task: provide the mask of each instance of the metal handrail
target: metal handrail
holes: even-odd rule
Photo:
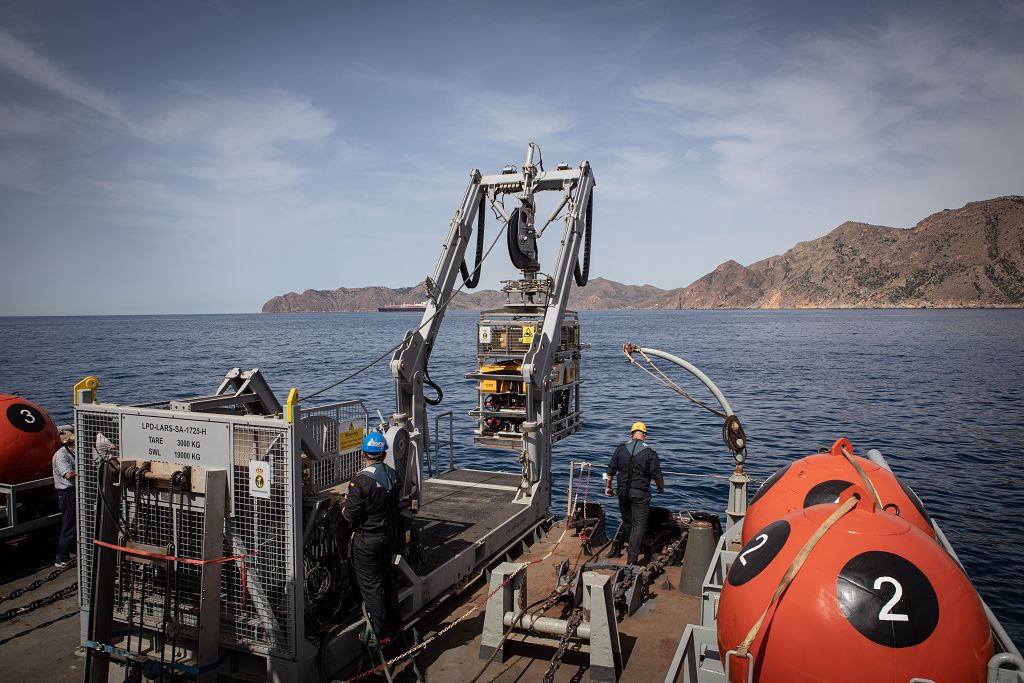
[[[454,467],[453,442],[453,412],[450,410],[435,415],[434,426],[434,450],[435,457],[439,457],[440,452],[439,429],[440,418],[447,417],[449,424],[448,442],[449,458],[449,466],[447,471],[452,471]],[[428,476],[433,477],[434,475],[430,452],[427,456]]]

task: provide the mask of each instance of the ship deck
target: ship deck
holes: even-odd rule
[[[85,658],[79,651],[80,624],[77,595],[73,594],[51,604],[5,621],[0,621],[0,681],[82,681]],[[13,591],[45,577],[53,570],[54,555],[57,543],[54,530],[36,532],[0,545],[3,560],[0,564],[0,596],[6,597]],[[0,612],[22,607],[76,583],[78,578],[76,568],[63,571],[56,579],[18,597],[0,602]]]
[[[700,621],[701,598],[682,594],[678,589],[680,567],[669,567],[667,573],[657,578],[650,589],[651,596],[637,612],[618,623],[623,663],[621,681],[649,681],[663,678],[673,657],[685,624]],[[461,621],[415,656],[415,664],[432,680],[471,680],[487,664],[479,655],[488,585],[481,584],[444,604],[418,621],[415,627],[423,640],[429,638],[454,622]],[[506,655],[504,663],[492,662],[484,671],[479,681],[542,681],[558,640],[515,632],[505,645]],[[568,532],[558,545],[563,528],[557,523],[515,562],[529,562],[542,559],[551,551],[550,557],[527,568],[528,601],[532,602],[549,594],[555,588],[555,567],[564,559],[574,566],[581,556],[580,541]],[[572,641],[555,676],[554,681],[588,681],[589,656],[578,641]],[[395,681],[415,681],[412,663],[406,661],[395,666]],[[568,606],[559,604],[545,612],[544,616],[566,618]],[[390,657],[400,654],[404,648],[396,645],[384,652]]]
[[[505,519],[516,504],[511,502],[519,475],[458,469],[424,482],[423,503],[418,518],[427,563],[433,567],[479,539],[499,519]],[[82,681],[85,660],[80,650],[77,600],[75,595],[0,623],[0,680]],[[699,621],[701,598],[684,595],[677,590],[680,568],[671,567],[651,585],[651,596],[637,613],[618,622],[623,663],[621,682],[660,679],[669,666],[685,624]],[[460,622],[415,656],[415,664],[434,680],[471,680],[485,665],[479,654],[488,586],[480,581],[461,594],[448,600],[418,620],[415,626],[421,638],[429,638],[453,622]],[[580,541],[568,531],[558,544],[563,528],[557,523],[514,561],[525,562],[539,561],[527,568],[528,601],[545,597],[554,589],[556,565],[565,559],[574,567],[581,557]],[[479,681],[541,681],[558,641],[516,632],[506,642],[506,660],[489,664]],[[17,560],[0,566],[0,597],[49,574],[56,540],[45,534],[34,534],[3,546],[4,554]],[[573,640],[556,675],[555,681],[586,681],[589,655]],[[1,612],[24,605],[76,582],[78,573],[72,568],[36,590],[2,603]],[[410,661],[395,665],[396,681],[416,680]],[[565,618],[567,607],[559,603],[543,615]],[[111,666],[110,680],[121,680],[123,669]],[[386,652],[390,658],[400,653],[403,648],[395,643]],[[600,558],[622,562],[625,558]],[[363,680],[384,680],[373,676]]]
[[[522,477],[515,474],[465,469],[456,469],[423,481],[420,510],[415,518],[426,562],[420,573],[428,573],[466,548],[473,545],[489,532],[498,527],[523,507],[512,500]]]

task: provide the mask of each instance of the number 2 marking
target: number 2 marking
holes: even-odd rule
[[[883,605],[878,615],[879,621],[895,621],[904,622],[909,621],[909,615],[890,612],[892,608],[902,599],[903,591],[901,584],[896,579],[886,576],[880,576],[875,581],[872,587],[876,590],[880,589],[882,585],[887,583],[892,585],[895,590],[894,594],[890,600]]]
[[[745,556],[764,546],[768,539],[768,534],[760,534],[754,540],[758,542],[742,553],[739,557],[740,563],[744,566],[748,565]]]
[[[20,412],[23,416],[23,418],[26,424],[34,424],[36,420],[35,416],[34,416],[30,410],[26,409],[22,409]]]

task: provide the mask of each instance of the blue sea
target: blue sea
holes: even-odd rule
[[[667,475],[667,495],[654,499],[664,507],[725,511],[727,483],[681,473],[729,475],[732,459],[720,439],[721,421],[658,385],[627,362],[620,348],[626,341],[670,351],[696,364],[718,384],[743,422],[749,441],[748,474],[762,480],[787,462],[848,436],[858,454],[875,447],[884,453],[897,473],[914,488],[951,540],[979,590],[1020,647],[1024,645],[1024,578],[1024,528],[1020,489],[1024,479],[1024,310],[862,310],[854,311],[717,311],[581,312],[583,340],[591,344],[582,362],[584,431],[555,445],[556,513],[563,512],[569,459],[604,462],[635,419],[645,420]],[[38,403],[59,422],[71,420],[72,385],[86,375],[98,376],[102,400],[133,403],[213,393],[229,368],[261,368],[281,398],[294,386],[305,396],[356,370],[401,340],[420,320],[415,314],[356,313],[12,318],[0,318],[0,393],[18,393]],[[474,384],[463,377],[475,364],[475,313],[450,313],[430,365],[431,377],[445,389],[441,410],[455,411],[456,465],[517,472],[516,455],[472,447],[470,409],[474,404]],[[394,388],[385,361],[316,400],[358,398],[387,415],[394,409]],[[675,375],[692,394],[710,398],[696,383]]]

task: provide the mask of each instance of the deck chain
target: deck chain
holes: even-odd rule
[[[571,613],[566,623],[566,630],[559,642],[557,649],[545,674],[543,679],[544,683],[553,683],[555,674],[561,663],[567,648],[571,639],[576,632],[583,620],[583,610],[580,608],[575,608]]]
[[[0,604],[6,601],[16,599],[24,594],[35,590],[47,583],[54,580],[66,571],[76,566],[76,560],[71,560],[65,567],[55,569],[45,576],[21,588],[16,589],[5,596],[0,596]]]
[[[78,583],[76,582],[46,597],[38,599],[23,606],[11,609],[0,614],[0,623],[5,622],[9,620],[23,615],[77,594]]]

